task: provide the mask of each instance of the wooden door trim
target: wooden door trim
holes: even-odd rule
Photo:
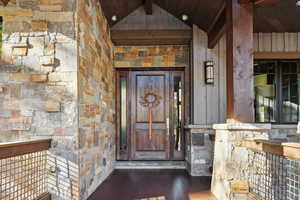
[[[138,72],[142,71],[142,72],[146,71],[144,72],[153,71],[158,71],[162,72],[167,71],[184,71],[188,70],[188,67],[115,67],[115,68],[117,72],[120,71],[134,71]]]
[[[140,46],[143,45],[189,45],[192,39],[192,31],[190,30],[112,30],[111,32],[111,36],[112,40],[115,45],[136,45]]]
[[[166,67],[162,68],[154,67],[156,68],[150,67],[146,67],[144,68],[117,68],[116,71],[116,92],[115,90],[116,96],[116,135],[116,156],[117,160],[132,160],[133,156],[131,150],[132,141],[131,133],[133,132],[132,127],[132,122],[129,117],[131,116],[131,103],[127,102],[127,111],[128,113],[127,118],[129,125],[127,132],[127,155],[120,154],[120,122],[119,117],[120,113],[119,86],[119,78],[120,74],[127,75],[127,84],[132,84],[132,80],[130,79],[129,72],[140,72],[138,73],[146,72],[159,73],[171,71],[176,72],[183,72],[184,74],[184,113],[184,125],[189,124],[190,120],[190,99],[191,101],[190,94],[191,90],[190,79],[190,73],[191,71],[189,67]],[[128,87],[127,96],[127,100],[132,96],[132,88]],[[186,144],[184,140],[184,155],[185,153]],[[172,150],[170,145],[168,149],[170,154]],[[171,110],[169,110],[170,119],[171,121]],[[172,81],[170,80],[171,76],[170,75],[168,85]],[[174,160],[171,156],[168,160]],[[169,107],[171,108],[171,99],[170,99],[170,103]],[[170,87],[170,92],[171,94],[171,85]],[[171,98],[170,94],[169,96]]]
[[[174,96],[173,98],[174,93],[173,92],[175,87],[174,82],[175,75],[176,76],[180,76],[183,81],[183,87],[182,85],[183,92],[181,96],[182,100],[182,106],[183,104],[181,116],[182,117],[181,126],[181,130],[183,134],[183,136],[181,136],[182,146],[181,145],[183,152],[182,159],[178,158],[176,158],[175,151],[175,141],[174,137],[172,138],[173,133],[174,135],[174,123],[170,123],[171,125],[170,138],[169,136],[170,142],[170,153],[172,160],[176,161],[180,161],[184,160],[185,156],[185,151],[184,147],[185,147],[184,127],[186,118],[185,113],[186,115],[186,96],[185,92],[186,88],[185,73],[185,71],[174,71],[170,72],[170,93],[169,95],[171,99],[170,100],[170,122],[174,122],[173,115],[173,111],[174,111],[173,107],[174,101]]]
[[[164,93],[166,94],[170,93],[165,89],[170,88],[167,90],[171,90],[169,85],[170,81],[170,72],[166,71],[133,71],[129,73],[129,74],[131,81],[132,88],[132,92],[131,97],[133,100],[131,103],[132,108],[136,109],[137,105],[136,102],[137,96],[136,98],[137,85],[135,81],[136,81],[136,77],[140,75],[151,76],[158,76],[160,75],[165,76],[164,85]],[[136,116],[137,110],[136,110],[131,113],[131,133],[132,131],[131,138],[131,160],[145,160],[136,158],[137,154],[136,145]],[[171,117],[170,116],[170,97],[169,95],[165,95],[165,101],[164,99],[165,105],[164,110],[166,119]],[[169,137],[165,136],[165,149],[164,151],[167,158],[162,160],[170,160],[170,142]],[[152,159],[150,160],[154,160],[156,159]],[[158,159],[156,160],[160,160],[162,159]],[[147,160],[149,159],[144,159]]]
[[[120,101],[121,103],[120,96],[120,77],[122,76],[126,77],[127,83],[126,85],[127,89],[127,93],[126,95],[127,99],[127,103],[126,107],[127,113],[126,117],[128,122],[131,113],[130,104],[128,101],[130,96],[131,92],[130,88],[128,87],[129,83],[129,75],[128,71],[116,71],[116,100],[115,104],[116,108],[116,118],[117,116],[116,123],[116,151],[117,155],[116,156],[117,160],[128,160],[129,158],[129,152],[131,143],[130,141],[131,135],[130,137],[131,131],[131,126],[128,126],[127,129],[127,147],[126,152],[121,152],[120,149],[120,143],[121,139],[120,132],[121,128],[120,113]]]

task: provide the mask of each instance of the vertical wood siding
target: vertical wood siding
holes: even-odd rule
[[[254,48],[255,52],[300,52],[300,33],[255,33],[254,36]]]
[[[196,26],[194,24],[193,29],[193,54],[192,58],[193,62],[193,85],[194,89],[193,94],[193,113],[194,124],[207,124],[222,123],[226,122],[226,38],[224,35],[214,49],[207,49],[207,34]],[[300,52],[300,33],[254,33],[254,52]],[[206,85],[204,78],[204,62],[208,60],[213,60],[215,64],[215,85]]]
[[[208,49],[207,45],[208,41],[207,34],[196,26],[194,24],[193,29],[193,68],[193,83],[194,87],[193,100],[194,124],[211,124],[221,122],[225,122],[226,118],[226,38],[222,37],[220,41],[215,47],[214,49]],[[215,64],[215,80],[213,85],[206,85],[204,77],[204,62],[208,60],[213,60]]]

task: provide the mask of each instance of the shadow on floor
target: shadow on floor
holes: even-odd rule
[[[192,177],[184,170],[115,170],[111,176],[92,194],[89,200],[208,200],[212,199],[209,192],[211,179],[210,177]]]

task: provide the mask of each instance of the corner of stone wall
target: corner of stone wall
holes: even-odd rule
[[[46,1],[33,0],[29,1],[21,0],[10,0],[6,6],[0,3],[0,14],[4,19],[3,44],[0,65],[0,142],[18,141],[22,140],[52,138],[52,145],[48,157],[48,168],[55,169],[53,173],[49,173],[49,189],[53,195],[54,199],[76,199],[78,195],[78,156],[77,139],[78,127],[77,86],[76,82],[77,76],[77,57],[74,21],[74,0]]]
[[[79,57],[78,83],[79,134],[79,147],[80,169],[79,199],[87,199],[97,188],[112,172],[114,168],[115,156],[115,75],[113,65],[113,45],[110,36],[110,31],[99,1],[91,0],[77,0],[77,6],[76,17],[78,24],[78,53]]]
[[[233,143],[247,139],[269,139],[269,132],[271,129],[271,124],[218,124],[213,126],[216,131],[215,147],[214,154],[214,163],[212,183],[211,190],[218,200],[224,200],[247,199],[246,195],[240,194],[235,194],[232,189],[235,183],[240,182],[247,181],[247,176],[245,172],[249,165],[248,154],[247,149],[240,147],[235,147]]]

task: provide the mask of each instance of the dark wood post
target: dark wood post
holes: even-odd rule
[[[234,121],[246,123],[250,123],[254,122],[254,112],[253,99],[254,95],[253,76],[253,17],[254,3],[240,4],[238,0],[227,0],[226,16],[227,26],[227,117],[228,121]]]

